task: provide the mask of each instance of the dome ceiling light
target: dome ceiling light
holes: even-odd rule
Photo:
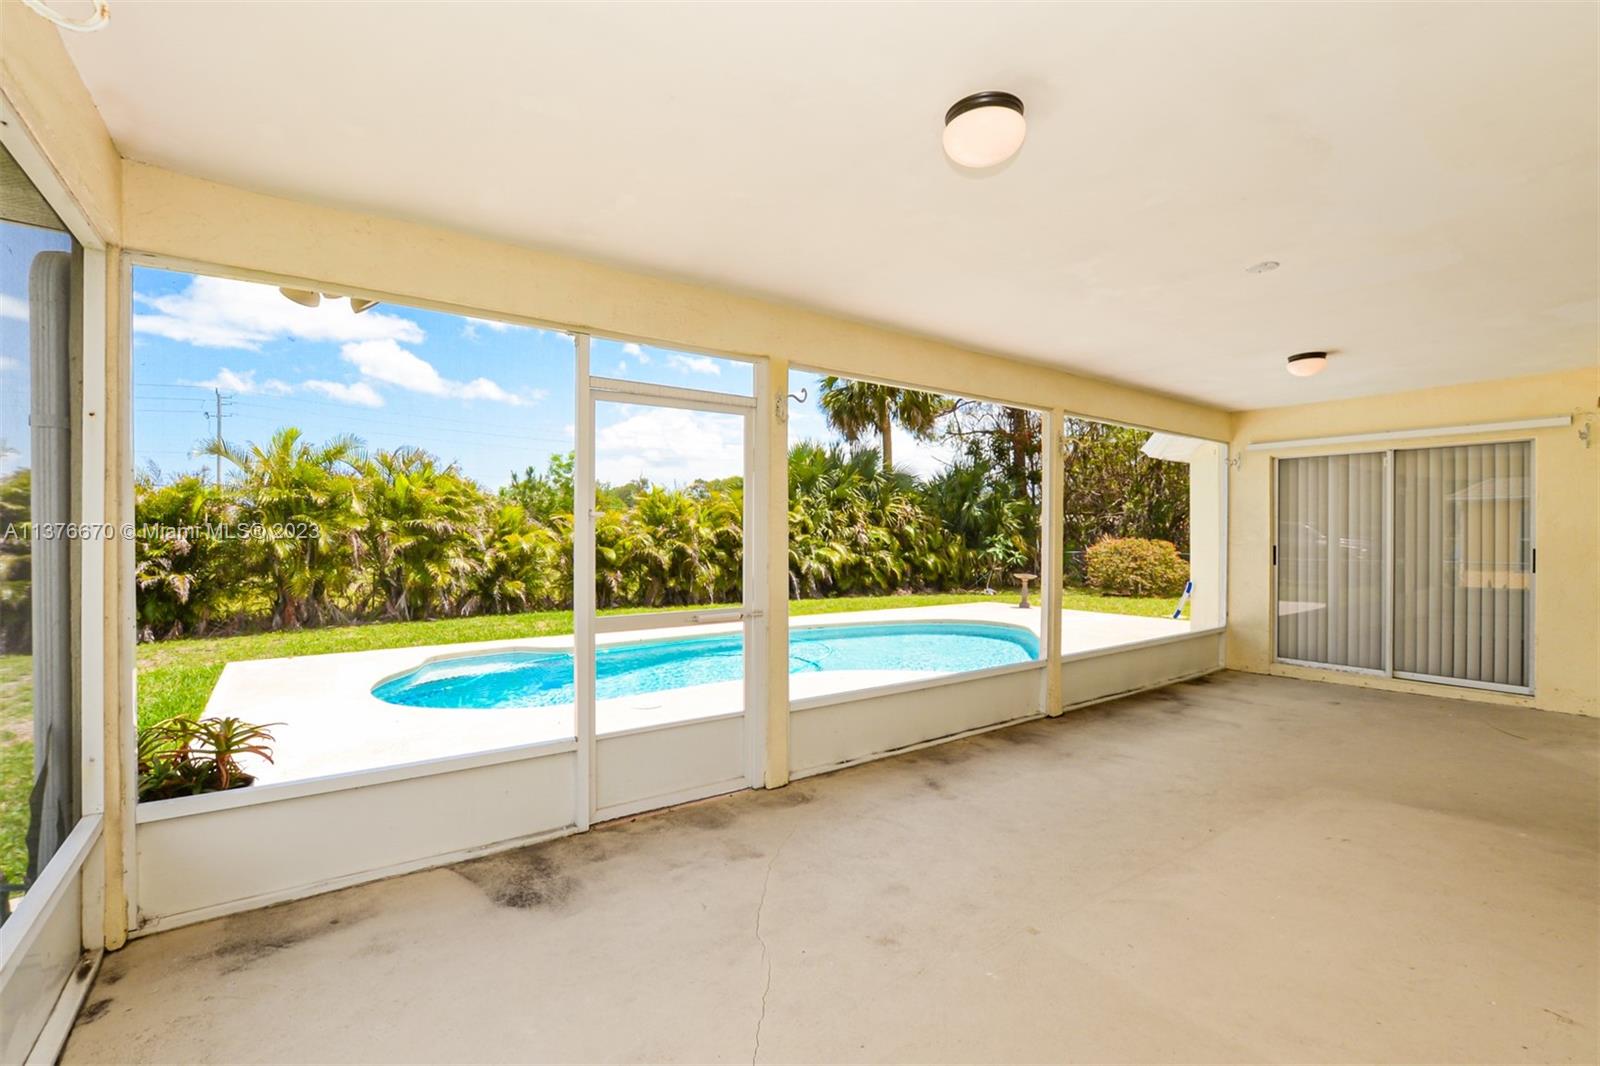
[[[1002,91],[984,91],[964,97],[949,108],[945,117],[943,147],[948,157],[957,165],[973,169],[994,167],[1012,158],[1022,146],[1026,133],[1023,102],[1016,95]]]
[[[285,287],[280,287],[279,291],[287,299],[297,304],[310,308],[314,308],[320,305],[322,297],[318,292]]]
[[[1299,377],[1310,377],[1322,372],[1326,367],[1329,354],[1325,351],[1308,351],[1289,356],[1287,360],[1287,369],[1290,374]]]

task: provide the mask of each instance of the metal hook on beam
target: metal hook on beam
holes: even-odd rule
[[[779,396],[776,401],[776,416],[779,422],[786,423],[788,419],[788,399],[804,404],[807,400],[809,395],[808,389],[802,388],[798,394],[790,393],[785,396]]]

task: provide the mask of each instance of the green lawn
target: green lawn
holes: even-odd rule
[[[138,722],[142,726],[176,715],[195,717],[201,713],[224,664],[232,661],[569,634],[573,628],[570,611],[547,611],[414,622],[372,624],[215,638],[172,640],[138,646]],[[855,597],[790,601],[790,614],[799,616],[890,608],[934,606],[1015,598],[1014,590],[993,597],[980,593],[965,593]],[[1109,597],[1084,588],[1066,588],[1064,606],[1069,609],[1170,618],[1177,600]]]
[[[29,818],[28,801],[33,779],[32,706],[32,660],[30,656],[0,656],[0,880],[20,884],[26,872],[25,836]]]

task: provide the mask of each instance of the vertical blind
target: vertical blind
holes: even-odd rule
[[[1519,687],[1528,686],[1528,598],[1531,581],[1531,445],[1521,442],[1397,451],[1394,488],[1395,618],[1394,670],[1401,673]]]
[[[1384,669],[1384,453],[1368,453],[1282,460],[1278,463],[1278,654],[1280,658],[1373,670]]]
[[[1280,460],[1278,464],[1277,655],[1282,659],[1520,688],[1530,687],[1532,549],[1531,444],[1512,442]],[[1392,521],[1393,603],[1385,603],[1385,576],[1389,567],[1386,519]],[[1392,661],[1385,662],[1384,624],[1392,618]],[[1385,463],[1394,463],[1392,495],[1385,490]]]

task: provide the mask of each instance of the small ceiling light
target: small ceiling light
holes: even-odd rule
[[[1287,370],[1292,375],[1300,377],[1307,377],[1315,375],[1323,371],[1327,366],[1328,353],[1324,351],[1311,351],[1291,355],[1287,360]]]
[[[1279,268],[1281,264],[1277,261],[1270,260],[1266,260],[1254,264],[1244,269],[1248,274],[1262,274],[1272,272]]]
[[[993,167],[1013,157],[1022,146],[1026,133],[1023,102],[1015,94],[999,91],[986,91],[970,95],[958,101],[946,111],[943,147],[949,158],[958,165],[973,169]]]
[[[321,294],[315,291],[303,290],[285,287],[280,287],[279,291],[284,297],[297,304],[310,308],[318,307],[321,302]]]
[[[377,305],[379,301],[351,296],[349,299],[352,312],[359,314]]]

